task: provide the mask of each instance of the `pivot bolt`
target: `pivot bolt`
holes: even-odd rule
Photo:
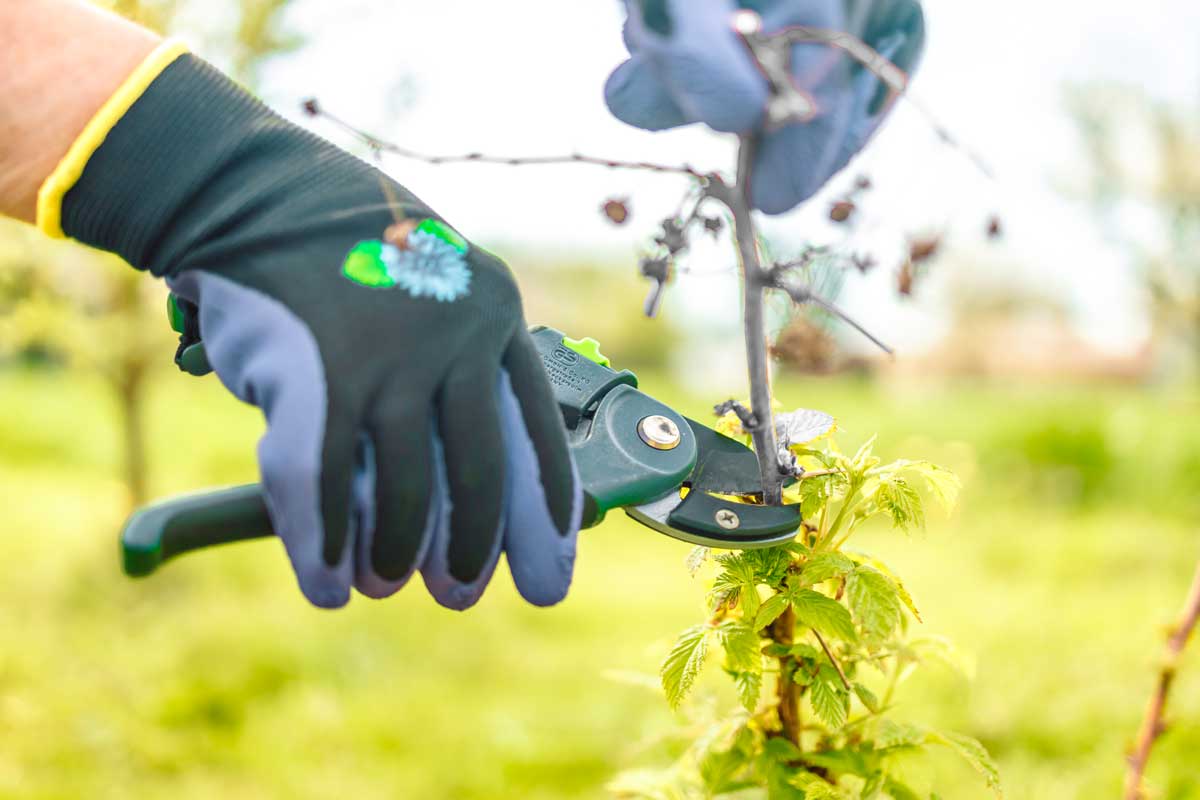
[[[740,518],[736,513],[728,509],[722,509],[715,513],[715,520],[720,527],[727,530],[737,530],[740,526]]]
[[[664,416],[658,415],[644,417],[638,424],[638,434],[645,444],[655,449],[665,451],[673,450],[680,444],[682,437],[679,428],[674,421]]]

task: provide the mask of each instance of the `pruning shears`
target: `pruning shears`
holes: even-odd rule
[[[792,540],[801,523],[798,506],[776,507],[735,502],[732,497],[752,500],[762,494],[757,456],[746,446],[682,415],[639,390],[635,373],[614,369],[593,339],[574,340],[549,327],[537,327],[531,332],[560,407],[585,494],[583,528],[596,527],[609,511],[620,508],[641,524],[681,541],[723,549],[763,548]],[[215,545],[272,536],[274,529],[258,484],[171,498],[135,512],[121,533],[124,571],[133,578],[148,575],[173,556]],[[199,375],[210,372],[199,336],[195,308],[172,296],[169,305],[171,323],[182,338],[176,360],[182,370]]]

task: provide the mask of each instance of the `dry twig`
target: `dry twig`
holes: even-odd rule
[[[1191,587],[1179,619],[1169,634],[1164,660],[1160,669],[1155,689],[1148,704],[1133,752],[1130,756],[1124,794],[1125,800],[1143,800],[1146,796],[1143,784],[1144,774],[1154,744],[1166,729],[1164,717],[1170,690],[1183,652],[1200,616],[1200,565],[1198,565]]]

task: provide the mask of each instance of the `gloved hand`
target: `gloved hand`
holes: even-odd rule
[[[164,46],[142,66],[100,116],[111,121],[89,129],[42,194],[41,227],[112,252],[166,280],[176,294],[196,304],[210,364],[234,395],[263,409],[269,426],[258,450],[267,503],[305,595],[318,607],[346,604],[351,585],[372,598],[391,595],[419,568],[432,595],[445,606],[462,610],[479,599],[504,549],[518,590],[532,603],[547,606],[564,598],[571,578],[582,497],[557,404],[525,325],[515,281],[502,261],[465,241],[403,187],[386,183],[399,208],[391,208],[377,170],[275,115],[202,60]]]
[[[621,121],[653,132],[699,122],[721,132],[746,133],[762,129],[768,97],[768,83],[731,23],[738,8],[755,10],[762,17],[765,34],[795,25],[851,32],[905,71],[914,70],[924,47],[924,19],[919,0],[626,0],[628,17],[623,35],[631,57],[610,76],[605,91],[609,108]],[[797,87],[812,94],[818,114],[807,122],[797,122],[764,134],[751,181],[751,198],[756,208],[771,214],[785,213],[813,195],[866,144],[892,107],[890,91],[877,77],[841,51],[819,44],[800,44],[793,48],[793,74]]]

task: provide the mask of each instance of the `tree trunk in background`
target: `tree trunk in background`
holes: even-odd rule
[[[143,413],[144,399],[147,386],[146,371],[143,364],[127,363],[113,383],[116,392],[121,423],[124,464],[123,469],[124,480],[133,506],[141,506],[147,499],[147,446]]]

